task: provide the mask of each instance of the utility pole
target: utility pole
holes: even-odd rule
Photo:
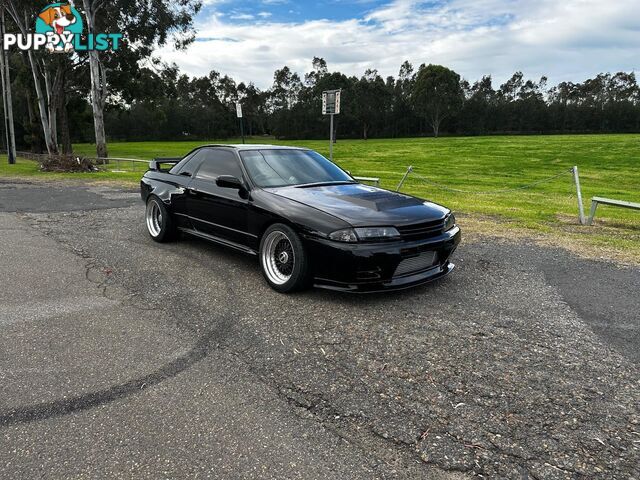
[[[4,45],[0,50],[0,68],[2,88],[3,104],[5,117],[5,121],[7,140],[8,164],[15,164],[16,160],[16,150],[12,103],[11,84],[10,76],[9,59],[5,56]],[[5,29],[5,24],[4,9],[0,9],[0,38],[4,39]]]

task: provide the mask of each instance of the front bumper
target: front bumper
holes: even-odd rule
[[[404,241],[370,244],[363,243],[349,244],[311,237],[307,237],[305,242],[310,254],[314,276],[314,283],[316,287],[349,292],[360,292],[364,293],[411,288],[445,276],[453,270],[454,266],[449,260],[462,239],[460,230],[458,226],[436,237],[417,241],[408,242]],[[406,269],[407,262],[416,267]],[[425,264],[421,259],[428,259]]]

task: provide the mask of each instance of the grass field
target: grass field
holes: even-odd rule
[[[595,195],[630,201],[640,202],[640,135],[574,135],[570,136],[514,136],[360,140],[339,141],[334,147],[334,157],[337,163],[355,175],[380,177],[385,188],[395,188],[407,167],[412,164],[417,175],[465,193],[435,187],[412,174],[402,190],[447,205],[471,221],[481,220],[495,228],[544,235],[580,247],[595,248],[604,255],[640,260],[640,211],[599,206],[596,227],[578,227],[576,194],[569,168],[576,164],[579,168],[585,207],[588,214],[589,199]],[[180,156],[204,142],[140,142],[140,143],[110,143],[110,157],[151,159],[156,156]],[[79,178],[137,183],[141,174],[137,171],[126,173],[109,172],[75,175]],[[14,167],[0,165],[0,175],[41,175],[47,178],[56,178],[54,174],[39,174],[34,163],[24,161]],[[521,187],[564,171],[568,173],[552,181],[519,191],[490,194],[477,193]],[[275,142],[269,139],[268,143],[281,143],[310,147],[328,156],[328,141]],[[76,153],[95,155],[91,145],[76,145]],[[131,164],[123,163],[110,165],[109,170],[130,170]]]

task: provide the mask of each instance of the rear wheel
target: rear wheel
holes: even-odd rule
[[[289,227],[283,224],[275,224],[266,231],[262,238],[260,246],[260,261],[264,277],[272,288],[283,293],[288,293],[302,289],[308,286],[309,270],[309,261],[303,245],[298,235]]]
[[[148,231],[152,239],[157,242],[167,242],[176,238],[176,231],[174,223],[165,205],[158,197],[153,196],[148,199],[147,204],[145,218]]]

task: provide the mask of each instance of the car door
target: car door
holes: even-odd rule
[[[170,171],[171,174],[179,176],[179,180],[175,183],[176,187],[181,187],[176,190],[171,199],[172,210],[178,227],[189,228],[194,228],[189,217],[187,205],[188,199],[188,186],[206,155],[201,149],[191,153],[187,156],[177,165]]]
[[[243,180],[243,173],[237,156],[232,150],[221,148],[203,148],[204,157],[202,162],[189,185],[187,205],[189,216],[196,230],[221,239],[245,246],[250,244],[249,239],[251,235],[247,232],[248,214],[248,196],[246,192],[230,188],[221,188],[216,185],[216,179],[222,175],[228,175]]]

